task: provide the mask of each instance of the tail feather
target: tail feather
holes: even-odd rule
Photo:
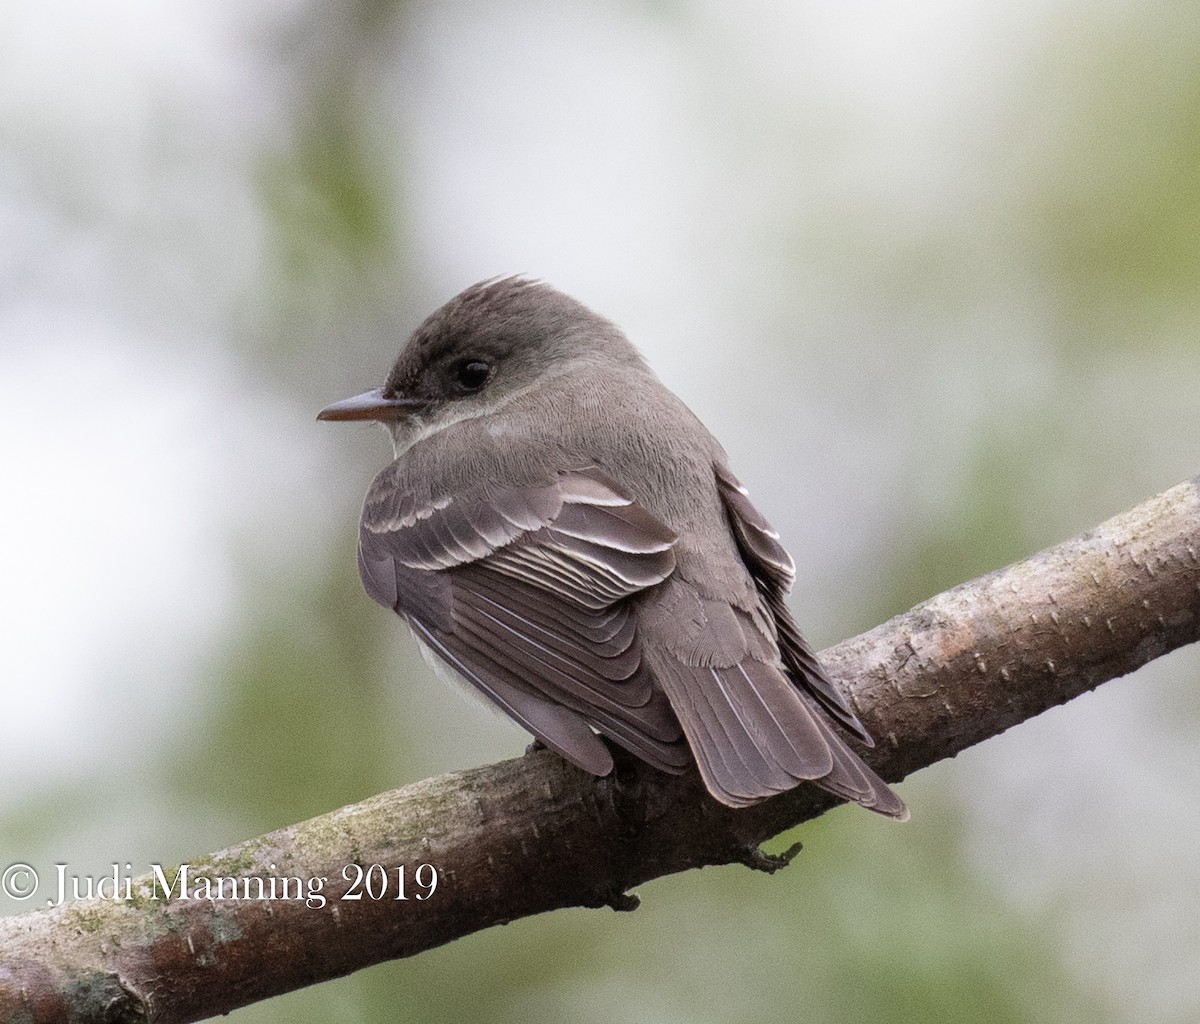
[[[906,821],[909,812],[901,800],[847,745],[809,699],[777,668],[751,659],[729,668],[690,666],[667,654],[654,662],[654,672],[675,711],[711,795],[728,806],[743,807],[809,781],[842,798],[887,816]]]

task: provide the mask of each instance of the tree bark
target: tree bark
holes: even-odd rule
[[[695,775],[668,778],[620,754],[612,776],[595,780],[544,750],[514,760],[422,781],[188,863],[189,895],[179,894],[177,867],[132,882],[132,900],[92,899],[0,919],[0,1019],[36,1022],[193,1021],[385,960],[410,955],[495,924],[565,906],[637,906],[628,890],[641,882],[692,867],[736,862],[771,871],[786,861],[760,852],[760,842],[835,805],[833,799],[808,785],[748,809],[733,812],[709,799]],[[1084,534],[1007,568],[954,588],[820,655],[879,744],[865,757],[885,779],[893,782],[1200,637],[1200,482],[1197,476]],[[272,899],[195,898],[197,879],[301,879],[306,886]],[[369,871],[376,896],[386,868],[387,890],[376,900],[362,883],[348,894],[357,865]],[[306,900],[312,878],[327,879],[316,899]],[[401,870],[408,899],[395,899]]]

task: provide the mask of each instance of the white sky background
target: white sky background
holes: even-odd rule
[[[811,634],[826,643],[921,507],[898,507],[896,494],[944,512],[978,431],[1012,423],[1064,382],[1046,338],[1055,329],[1048,296],[1001,233],[970,229],[998,217],[978,142],[1040,30],[1072,7],[1054,3],[683,3],[657,23],[639,4],[421,4],[374,99],[381,138],[396,137],[425,291],[440,297],[497,272],[526,271],[545,278],[620,321],[656,367],[725,442],[742,477],[791,545],[804,574],[796,599]],[[0,442],[0,588],[2,801],[16,805],[48,781],[104,765],[133,700],[167,709],[144,741],[170,743],[188,701],[203,697],[195,672],[230,621],[240,593],[231,548],[249,537],[269,537],[261,558],[277,559],[326,524],[320,481],[345,486],[337,461],[342,442],[295,426],[312,420],[307,398],[263,392],[229,348],[230,307],[261,267],[263,226],[249,170],[288,104],[262,32],[297,9],[287,5],[108,3],[9,3],[0,11]],[[1080,970],[1136,1010],[1164,1019],[1200,1002],[1200,983],[1180,981],[1175,968],[1200,953],[1200,826],[1191,731],[1165,727],[1156,699],[1183,691],[1167,668],[1074,704],[962,758],[954,766],[981,871],[1015,900],[1063,900],[1063,943]],[[1077,431],[1097,472],[1110,451],[1107,479],[1052,492],[1064,465],[1047,465],[1043,515],[1062,538],[1193,472],[1198,372],[1186,355],[1172,365],[1109,361],[1087,382]],[[924,294],[907,309],[874,290],[892,253],[931,225],[951,238],[966,306],[933,314]],[[775,221],[779,208],[811,211],[799,237]],[[807,266],[791,250],[798,237],[820,250]],[[1198,660],[1185,654],[1173,662],[1194,680]],[[1110,908],[1095,892],[1127,895]]]

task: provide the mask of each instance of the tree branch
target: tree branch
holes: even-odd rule
[[[427,780],[278,831],[190,863],[188,878],[326,879],[323,907],[298,899],[183,899],[175,886],[168,901],[152,875],[133,882],[133,900],[92,899],[0,920],[0,1018],[40,1021],[193,1021],[388,959],[408,956],[492,925],[564,906],[634,907],[628,889],[651,878],[703,865],[739,862],[770,872],[788,860],[762,854],[760,842],[833,806],[833,800],[809,785],[738,812],[708,799],[696,777],[668,778],[621,755],[610,778],[595,780],[544,750],[511,761]],[[823,652],[822,660],[851,696],[861,719],[880,742],[867,758],[886,780],[897,780],[1200,637],[1200,481],[1197,476],[1082,535],[1005,569],[952,589],[873,629]],[[383,899],[345,900],[344,867],[387,866],[389,887]],[[421,863],[435,866],[439,882],[432,894],[414,872]],[[395,900],[398,865],[404,865],[407,900]],[[166,882],[178,882],[175,868],[164,871]]]

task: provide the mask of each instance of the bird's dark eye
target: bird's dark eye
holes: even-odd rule
[[[484,361],[476,359],[466,359],[456,364],[453,369],[453,375],[458,385],[465,391],[477,391],[486,383],[490,376],[491,370],[490,364]]]

